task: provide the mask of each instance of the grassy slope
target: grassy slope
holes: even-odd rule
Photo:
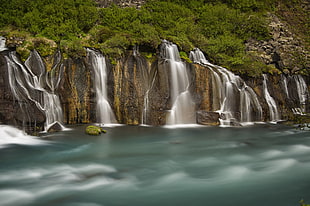
[[[56,0],[52,3],[46,0],[27,0],[31,6],[25,7],[17,0],[12,0],[0,5],[1,10],[6,12],[0,14],[0,35],[8,36],[8,43],[16,46],[22,57],[26,58],[30,50],[37,49],[44,57],[53,53],[59,47],[66,56],[76,57],[85,55],[84,46],[93,47],[99,49],[106,55],[112,58],[118,58],[123,56],[126,50],[137,44],[147,52],[146,56],[152,56],[148,53],[154,52],[160,43],[160,39],[167,39],[177,44],[182,52],[188,52],[195,47],[200,47],[204,52],[210,61],[233,70],[238,73],[253,76],[258,75],[269,69],[261,62],[257,61],[246,54],[244,43],[249,37],[261,40],[270,38],[266,26],[265,16],[266,12],[274,12],[287,22],[295,33],[309,46],[309,11],[304,10],[302,2],[306,0],[287,1],[265,0],[258,1],[252,0],[193,0],[189,1],[181,0],[160,1],[150,0],[139,10],[132,8],[119,8],[115,6],[107,8],[97,8],[90,1],[74,0]],[[54,3],[59,1],[58,9],[52,9]],[[19,10],[20,6],[26,10]],[[57,42],[53,44],[50,40]]]

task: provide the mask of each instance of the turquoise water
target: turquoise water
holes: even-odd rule
[[[279,125],[257,125],[252,127],[234,128],[206,127],[182,128],[173,128],[125,126],[106,128],[107,133],[97,137],[84,135],[85,126],[79,126],[66,131],[45,135],[39,139],[25,135],[12,127],[0,126],[0,205],[59,206],[97,206],[101,205],[110,206],[163,206],[167,205],[192,206],[267,206],[275,205],[288,206],[299,205],[299,201],[303,199],[310,204],[310,132],[297,130],[293,128]]]

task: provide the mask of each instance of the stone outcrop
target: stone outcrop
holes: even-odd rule
[[[143,0],[95,0],[95,1],[99,7],[107,7],[113,4],[115,4],[121,7],[122,8],[129,7],[133,7],[138,9],[147,1]]]
[[[220,124],[219,120],[220,118],[220,114],[217,112],[200,111],[198,111],[197,114],[197,122],[198,124],[207,125],[218,125]]]
[[[273,65],[282,72],[286,74],[294,74],[302,69],[310,68],[310,55],[309,50],[303,44],[300,39],[290,31],[289,32],[288,26],[277,17],[273,14],[269,14],[269,27],[271,38],[268,40],[262,41],[264,40],[258,41],[254,39],[250,39],[246,44],[247,53],[248,52],[257,57],[267,65]]]

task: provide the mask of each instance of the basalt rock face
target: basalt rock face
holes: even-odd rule
[[[91,108],[95,108],[94,103],[94,93],[92,89],[91,82],[91,71],[87,63],[83,57],[78,59],[67,59],[63,61],[64,72],[64,76],[60,85],[59,92],[60,97],[62,104],[63,111],[64,117],[64,122],[67,124],[76,124],[83,123],[96,122],[95,111]]]
[[[145,100],[145,96],[148,90],[149,86],[149,65],[147,61],[138,54],[130,52],[126,57],[118,61],[117,64],[113,67],[108,79],[109,79],[108,85],[111,85],[108,96],[112,97],[115,114],[117,119],[119,123],[131,125],[135,125],[142,124],[143,120],[143,116]]]
[[[212,95],[216,95],[215,92],[212,92],[212,82],[215,80],[212,80],[212,76],[210,70],[205,67],[202,66],[197,64],[189,64],[189,70],[191,71],[192,81],[191,80],[193,89],[191,93],[193,94],[194,100],[196,104],[196,111],[202,111],[200,110],[208,111],[212,111],[218,109],[215,102],[213,102],[213,100]]]
[[[166,118],[167,110],[171,108],[171,102],[169,101],[170,97],[169,89],[170,85],[168,75],[169,77],[169,71],[166,69],[168,64],[164,59],[159,59],[152,64],[151,73],[152,84],[150,89],[149,96],[149,117],[148,122],[155,125],[164,125],[166,122]]]

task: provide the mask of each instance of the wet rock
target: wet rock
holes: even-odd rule
[[[48,132],[55,132],[62,131],[63,127],[62,126],[59,122],[56,122],[54,123],[50,126],[49,127],[47,131]]]
[[[144,113],[144,107],[146,103],[145,95],[148,95],[148,91],[151,84],[149,78],[149,66],[145,58],[139,55],[138,51],[130,51],[126,57],[118,61],[116,65],[112,68],[111,77],[112,80],[110,88],[110,96],[112,100],[116,118],[119,123],[131,125],[147,124]]]
[[[63,112],[64,116],[64,123],[69,124],[74,124],[94,122],[96,121],[95,110],[91,108],[95,108],[94,101],[91,91],[91,74],[90,69],[83,58],[79,58],[77,59],[67,59],[62,63],[64,71],[63,77],[60,82],[58,91],[62,105]]]
[[[217,112],[202,111],[198,111],[196,116],[197,118],[197,122],[198,124],[207,125],[219,125],[220,114]]]
[[[91,125],[89,126],[87,126],[85,130],[86,134],[91,135],[99,135],[103,133],[107,133],[105,132],[107,131],[97,126]]]

